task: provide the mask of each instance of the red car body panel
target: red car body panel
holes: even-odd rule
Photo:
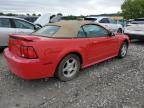
[[[51,69],[54,69],[51,64],[43,65],[40,60],[36,59],[37,60],[24,59],[15,55],[13,55],[7,48],[5,51],[4,57],[5,55],[6,60],[8,61],[7,64],[11,71],[11,72],[15,74],[23,79],[34,79],[48,77],[52,77],[52,73],[50,72],[55,71]]]
[[[36,52],[39,58],[35,59],[30,59],[19,57],[16,53],[15,55],[15,51],[11,51],[8,47],[4,52],[4,56],[7,62],[8,66],[12,72],[13,73],[22,78],[30,80],[31,79],[36,79],[48,77],[53,77],[57,67],[61,60],[67,55],[71,53],[74,53],[79,55],[81,59],[81,68],[85,68],[89,66],[103,61],[109,59],[118,55],[121,44],[125,41],[128,41],[128,45],[130,42],[127,35],[123,35],[117,34],[114,36],[106,37],[86,38],[69,38],[65,39],[37,37],[38,36],[28,36],[14,35],[12,36],[20,40],[19,44],[21,44],[24,46],[32,46]]]

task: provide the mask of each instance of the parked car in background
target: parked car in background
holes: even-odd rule
[[[41,26],[41,27],[48,24],[50,21],[50,17],[53,15],[49,13],[45,13],[47,14],[44,14],[37,19],[34,23],[35,24]]]
[[[55,14],[52,18],[51,16],[50,23],[60,22],[62,19],[63,15],[60,13],[56,15]]]
[[[33,23],[40,17],[36,16],[16,16],[18,17],[28,21],[32,23]]]
[[[40,28],[39,26],[35,25],[34,24],[27,21],[26,20],[14,17],[0,16],[0,49],[7,46],[9,44],[7,44],[8,42],[9,34],[27,34],[31,33]]]
[[[144,18],[139,18],[134,20],[130,23],[126,25],[128,26],[126,27],[124,33],[128,35],[130,38],[131,39],[143,39],[144,41]]]
[[[114,34],[102,26],[98,24],[92,22],[82,21],[61,21],[63,22],[53,23],[47,25],[35,32],[30,35],[10,35],[9,43],[9,47],[4,51],[4,55],[11,72],[15,74],[23,79],[27,79],[29,80],[55,76],[59,79],[63,81],[68,81],[74,79],[78,74],[80,69],[85,68],[89,66],[103,61],[114,57],[125,58],[129,44],[129,40],[128,36],[120,34]]]
[[[123,26],[122,25],[117,23],[116,21],[110,18],[106,17],[86,17],[85,20],[89,20],[97,23],[100,24],[108,29],[112,32],[124,33],[123,32]]]
[[[117,19],[117,24],[121,24],[123,27],[124,28],[125,28],[128,22],[126,21],[128,20],[123,19],[119,19],[118,21]]]

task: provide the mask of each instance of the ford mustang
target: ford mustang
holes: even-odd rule
[[[7,64],[12,73],[23,79],[28,80],[37,79],[56,76],[59,80],[63,81],[67,81],[71,80],[77,76],[80,69],[82,69],[95,64],[114,57],[124,58],[127,54],[128,47],[130,43],[128,36],[120,34],[114,34],[105,28],[99,25],[92,22],[84,21],[63,21],[57,23],[49,24],[45,26],[37,31],[29,35],[18,35],[14,34],[10,35],[9,39],[8,48],[4,52],[4,56],[7,62]]]

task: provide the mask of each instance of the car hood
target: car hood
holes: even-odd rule
[[[51,14],[49,13],[47,13],[43,15],[38,18],[34,23],[34,24],[38,24],[42,26],[43,26],[49,23]]]

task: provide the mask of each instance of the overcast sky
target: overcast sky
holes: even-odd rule
[[[0,12],[5,12],[22,13],[42,13],[40,14],[46,13],[50,13],[54,14],[58,13],[62,13],[65,15],[85,15],[96,14],[111,13],[115,13],[119,11],[120,11],[120,7],[124,0],[0,0]]]

